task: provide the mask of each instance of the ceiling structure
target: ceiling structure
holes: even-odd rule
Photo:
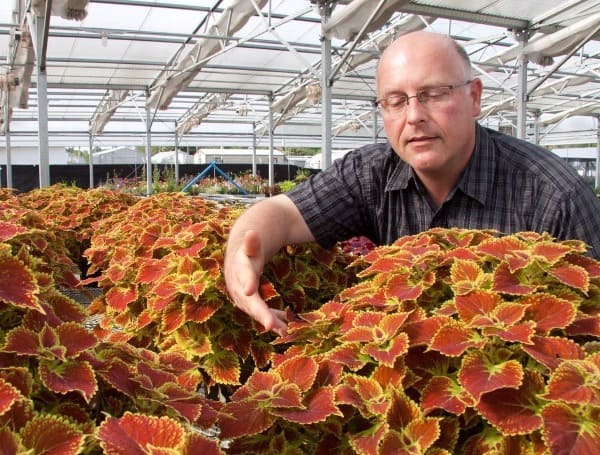
[[[465,47],[484,86],[482,124],[501,127],[546,145],[555,143],[596,144],[600,111],[600,0],[446,0],[430,1],[380,0],[3,0],[0,5],[0,122],[9,119],[7,135],[12,146],[35,145],[42,137],[52,146],[72,146],[163,145],[292,146],[350,148],[384,138],[376,108],[374,75],[378,56],[394,37],[412,30],[425,29],[452,35]]]

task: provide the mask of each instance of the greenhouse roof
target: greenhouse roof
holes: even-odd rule
[[[398,34],[423,28],[452,35],[465,46],[485,87],[481,122],[500,127],[518,128],[518,99],[526,99],[526,123],[539,125],[540,142],[596,143],[597,121],[589,118],[600,114],[600,0],[504,0],[442,1],[370,0],[336,1],[280,0],[6,0],[0,3],[0,60],[2,67],[2,109],[10,109],[10,138],[13,145],[36,144],[40,118],[47,114],[49,143],[53,145],[87,145],[91,138],[96,145],[143,145],[149,138],[145,124],[151,125],[151,144],[172,144],[176,134],[179,144],[249,146],[253,141],[264,147],[271,118],[276,146],[320,146],[323,127],[321,104],[323,68],[331,86],[331,128],[334,148],[347,148],[366,143],[383,134],[373,104],[375,98],[374,71],[380,51]],[[519,65],[523,54],[527,56],[527,67]]]

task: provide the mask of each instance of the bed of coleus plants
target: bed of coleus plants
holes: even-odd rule
[[[289,309],[289,334],[279,339],[264,331],[229,302],[222,276],[223,249],[230,226],[243,209],[173,192],[139,199],[102,189],[89,190],[55,186],[22,195],[0,190],[0,451],[4,454],[455,454],[600,454],[600,263],[585,256],[585,246],[577,240],[558,242],[542,234],[522,233],[505,237],[490,231],[435,229],[376,249],[365,239],[356,239],[326,251],[314,244],[285,247],[266,267],[260,291],[271,306]],[[65,294],[66,287],[85,292],[93,287],[102,292],[86,307]]]

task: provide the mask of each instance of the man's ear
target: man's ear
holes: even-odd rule
[[[483,88],[483,84],[479,78],[474,78],[470,85],[470,93],[472,100],[472,114],[476,119],[480,115],[481,111],[481,101]]]

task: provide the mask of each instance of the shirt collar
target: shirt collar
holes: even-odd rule
[[[482,126],[476,123],[476,137],[474,151],[471,158],[459,180],[457,186],[462,192],[483,204],[485,204],[490,193],[490,188],[494,174],[495,165],[495,156],[488,133]],[[418,187],[419,185],[415,174],[413,168],[399,158],[388,142],[388,148],[385,152],[393,155],[392,159],[396,159],[396,165],[390,176],[385,191],[402,190],[406,189],[411,181]]]

